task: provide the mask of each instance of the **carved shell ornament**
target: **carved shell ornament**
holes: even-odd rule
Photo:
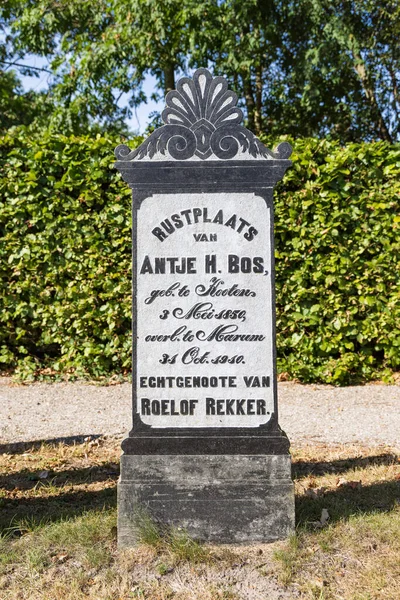
[[[242,110],[237,107],[237,95],[228,89],[228,84],[225,78],[219,76],[214,78],[208,70],[201,68],[194,73],[193,78],[184,77],[178,81],[176,90],[169,92],[166,97],[166,107],[162,113],[164,125],[156,130],[133,152],[125,145],[118,146],[114,152],[118,161],[147,160],[199,160],[240,159],[255,160],[288,159],[293,151],[287,142],[280,143],[274,153],[270,150],[249,130],[240,124],[243,120]]]

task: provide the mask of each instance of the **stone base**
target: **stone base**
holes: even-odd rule
[[[217,543],[239,543],[268,542],[285,538],[294,532],[295,523],[294,502],[294,488],[291,478],[291,455],[124,455],[121,458],[121,476],[118,485],[118,545],[122,548],[132,547],[137,543],[140,524],[140,516],[144,511],[158,522],[183,528],[195,539]]]

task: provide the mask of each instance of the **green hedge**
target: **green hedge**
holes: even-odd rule
[[[22,132],[0,138],[0,264],[2,283],[0,291],[0,368],[15,368],[22,377],[57,372],[90,377],[128,373],[130,368],[130,191],[113,168],[113,149],[119,141],[110,137],[80,138],[57,135],[28,140]],[[294,143],[293,165],[276,192],[277,337],[279,370],[303,381],[320,381],[341,384],[388,376],[400,367],[400,248],[399,237],[400,147],[382,143],[349,145],[343,149],[337,143],[315,140],[299,140]],[[137,139],[129,144],[133,147],[142,140]]]
[[[303,381],[319,381],[342,384],[381,377],[386,378],[400,367],[400,147],[385,143],[351,144],[344,148],[335,143],[313,140],[300,140],[295,145],[293,163],[276,195],[277,297],[277,317],[279,369]]]
[[[130,369],[130,285],[131,272],[130,229],[130,191],[111,168],[115,140],[100,137],[93,139],[57,136],[28,140],[22,135],[1,139],[0,203],[0,226],[3,237],[0,252],[2,284],[0,303],[1,330],[0,334],[1,360],[6,366],[17,367],[25,375],[39,367],[95,376]]]

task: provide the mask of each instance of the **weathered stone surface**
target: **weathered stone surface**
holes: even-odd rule
[[[121,457],[121,479],[118,485],[119,516],[118,521],[118,542],[120,547],[130,547],[137,543],[140,524],[140,514],[145,511],[158,521],[177,527],[183,527],[196,539],[219,543],[242,543],[274,541],[290,535],[294,528],[294,499],[290,455],[270,456],[211,455],[205,456],[132,456],[126,455]]]

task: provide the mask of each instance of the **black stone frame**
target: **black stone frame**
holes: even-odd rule
[[[133,395],[133,426],[128,438],[123,441],[122,448],[125,454],[172,454],[200,455],[205,454],[289,454],[289,440],[278,424],[277,378],[276,365],[276,343],[274,241],[274,219],[273,192],[274,186],[283,176],[292,161],[285,159],[259,160],[179,161],[117,161],[115,165],[132,189],[133,207],[132,232],[133,246],[133,321],[132,325],[133,349],[132,381]],[[136,388],[137,366],[135,354],[137,331],[137,307],[136,302],[137,280],[136,248],[137,232],[137,212],[140,208],[142,201],[156,193],[170,194],[181,193],[215,193],[228,192],[251,192],[263,198],[271,210],[271,227],[270,232],[271,254],[271,277],[272,291],[273,371],[271,375],[274,398],[274,411],[268,423],[255,428],[155,428],[142,422],[136,404]]]

